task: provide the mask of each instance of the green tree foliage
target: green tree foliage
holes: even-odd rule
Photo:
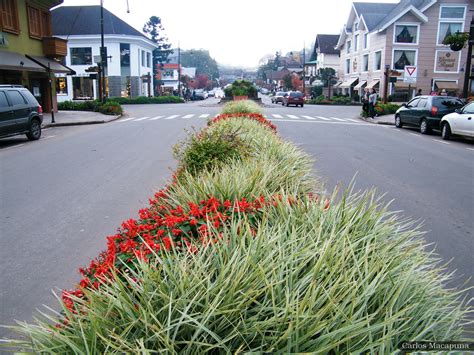
[[[181,65],[184,67],[195,67],[197,75],[201,74],[206,75],[211,79],[215,79],[219,77],[219,71],[217,63],[210,55],[209,52],[210,51],[199,49],[200,50],[193,49],[189,50],[181,50]]]
[[[289,74],[288,74],[284,76],[283,79],[285,89],[290,90],[292,89],[293,85],[292,76]]]
[[[336,73],[334,69],[332,68],[323,68],[318,70],[318,78],[323,81],[324,85],[324,87],[328,87],[328,82],[331,78],[331,84],[334,85],[335,83],[335,75]]]

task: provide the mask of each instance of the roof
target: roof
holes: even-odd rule
[[[315,45],[315,51],[317,47],[318,48],[320,53],[329,54],[337,54],[337,56],[340,52],[339,50],[335,49],[336,46],[339,38],[339,34],[334,35],[330,34],[318,34],[316,38]]]
[[[62,35],[66,36],[73,35],[97,35],[101,33],[100,26],[100,6],[61,6],[51,11],[53,35]],[[143,33],[137,30],[104,8],[103,10],[104,22],[104,34],[109,35],[121,35],[136,36],[148,39]]]

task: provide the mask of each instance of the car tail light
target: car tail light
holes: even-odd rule
[[[432,116],[436,116],[438,112],[438,107],[436,106],[432,106],[431,110],[431,114]]]
[[[38,113],[42,114],[43,112],[42,106],[40,104],[38,107]]]

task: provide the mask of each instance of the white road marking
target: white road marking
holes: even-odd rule
[[[278,114],[273,114],[271,115],[275,118],[282,118],[284,117]]]
[[[365,123],[361,122],[357,123],[347,122],[325,122],[314,120],[305,120],[301,119],[297,120],[289,119],[276,119],[273,121],[284,122],[288,122],[309,123],[327,124],[344,125],[363,125],[367,127],[383,127],[383,125],[378,125]]]
[[[316,118],[318,118],[322,120],[329,121],[330,121],[330,119],[325,117],[320,116],[316,116]]]
[[[19,144],[4,148],[0,149],[3,150],[7,150],[18,147],[24,146],[26,143],[21,143],[23,144]]]
[[[417,136],[418,138],[419,134],[414,134],[416,133],[409,132],[410,135]]]
[[[150,118],[150,121],[158,120],[159,119],[165,116],[156,116],[152,118]]]
[[[137,118],[139,119],[134,120],[134,122],[141,121],[145,120],[149,118],[149,116],[144,116],[146,117]]]
[[[42,138],[42,140],[44,140],[56,137],[56,135],[51,135],[53,136],[47,136]]]
[[[474,151],[474,148],[468,148],[466,149]]]
[[[287,114],[286,116],[293,119],[298,119],[298,117],[294,115]]]
[[[445,141],[439,140],[434,140],[437,142],[450,145],[451,143]]]
[[[312,120],[315,120],[316,118],[309,116],[303,115],[302,117]]]
[[[164,118],[167,119],[173,119],[179,117],[179,115],[171,115],[171,116]]]
[[[195,115],[193,114],[189,114],[182,117],[183,118],[191,118]]]
[[[206,118],[210,115],[208,114],[203,114],[198,117],[200,118]]]
[[[329,117],[332,119],[337,121],[346,122],[346,120],[344,119],[333,117]]]
[[[119,120],[119,122],[124,122],[136,119],[135,117],[129,117],[131,118],[122,119],[124,120]]]
[[[360,120],[354,119],[346,118],[347,121],[356,122],[360,122]]]

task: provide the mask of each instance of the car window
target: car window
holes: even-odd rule
[[[427,101],[429,101],[425,98],[421,98],[419,101],[418,106],[417,104],[417,108],[425,108],[427,105]]]
[[[24,97],[16,90],[9,90],[6,92],[9,101],[12,106],[19,105],[23,105],[27,104],[27,103]]]
[[[0,92],[0,108],[4,108],[9,107],[9,104],[7,100],[6,95],[4,92]]]
[[[31,93],[30,91],[26,90],[22,90],[21,93],[25,98],[26,96],[27,102],[28,100],[30,104],[34,105],[38,105],[38,103],[36,99]]]
[[[418,104],[420,100],[419,98],[416,98],[408,102],[407,106],[410,107],[417,107]]]
[[[437,105],[441,105],[447,108],[452,109],[459,108],[463,106],[463,104],[461,100],[454,98],[437,98],[436,103]]]
[[[474,114],[474,102],[471,103],[465,106],[462,113],[465,114]]]
[[[302,97],[302,94],[297,92],[293,92],[295,93],[291,93],[291,97],[297,98]]]

